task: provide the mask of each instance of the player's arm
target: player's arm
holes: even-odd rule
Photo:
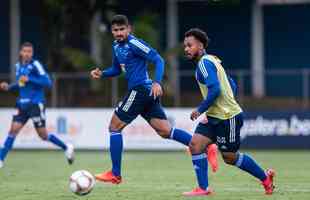
[[[7,91],[15,91],[19,89],[19,87],[17,83],[8,84],[7,82],[1,82],[0,85],[0,90]]]
[[[115,55],[113,50],[113,53],[112,66],[107,68],[103,70],[101,70],[98,68],[95,69],[91,71],[91,77],[95,79],[110,77],[112,77],[120,75],[122,71],[119,63],[116,56]]]
[[[14,83],[16,82],[9,84],[8,87],[8,91],[16,91],[20,88],[19,87],[18,83]]]
[[[162,89],[160,85],[161,82],[163,77],[164,71],[164,67],[165,63],[163,59],[158,53],[157,51],[144,42],[136,39],[130,39],[129,44],[134,53],[144,58],[148,61],[149,61],[155,65],[155,73],[154,82],[152,88],[152,93],[154,97],[155,98],[162,95]]]
[[[25,80],[22,81],[26,82],[28,82],[44,87],[48,87],[49,89],[52,85],[52,82],[49,76],[45,71],[42,65],[37,61],[36,60],[33,64],[35,68],[36,72],[36,77],[35,75],[31,75],[27,77],[23,76],[20,78]]]
[[[115,55],[113,53],[113,56],[112,67],[110,67],[106,69],[102,70],[102,74],[101,77],[104,78],[108,77],[112,77],[120,75],[122,71],[119,63]]]
[[[199,64],[199,73],[202,77],[208,89],[207,97],[202,101],[198,107],[191,115],[191,119],[193,120],[197,119],[200,115],[201,114],[208,110],[208,109],[214,102],[219,95],[220,93],[220,84],[217,75],[217,70],[213,63],[205,59],[204,61]]]
[[[156,68],[155,70],[155,74],[154,81],[160,84],[162,80],[164,72],[164,67],[165,63],[163,59],[158,53],[156,50],[151,47],[146,43],[142,41],[135,39],[131,39],[129,42],[129,44],[134,53],[144,58],[154,64]]]

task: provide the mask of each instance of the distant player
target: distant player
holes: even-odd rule
[[[128,83],[128,93],[118,105],[113,115],[109,126],[110,138],[110,152],[112,163],[112,170],[98,175],[97,174],[96,179],[102,181],[117,184],[121,183],[121,164],[123,148],[123,140],[121,131],[139,115],[141,115],[161,137],[174,140],[188,146],[192,136],[188,133],[182,130],[172,127],[168,121],[165,113],[161,105],[159,97],[163,94],[162,88],[160,84],[164,73],[164,61],[157,51],[142,40],[137,38],[131,34],[127,17],[123,15],[115,15],[112,20],[112,34],[115,39],[112,45],[113,53],[113,58],[112,67],[102,70],[98,68],[91,71],[91,77],[95,79],[117,76],[124,72]],[[147,61],[152,63],[156,66],[155,79],[152,81],[149,77],[147,66]]]
[[[45,99],[44,88],[50,88],[52,85],[50,78],[39,61],[33,59],[33,44],[26,42],[21,46],[20,53],[20,59],[16,66],[16,83],[10,84],[3,82],[0,85],[0,90],[7,91],[17,91],[19,95],[16,105],[16,112],[13,117],[13,119],[9,133],[0,152],[0,168],[4,166],[4,161],[9,151],[12,149],[15,138],[26,123],[28,119],[32,119],[36,130],[41,139],[50,142],[63,149],[70,165],[73,161],[74,157],[74,150],[72,144],[66,144],[63,142],[53,134],[47,132],[45,114]]]
[[[207,120],[203,123],[199,123],[192,138],[190,145],[190,149],[192,153],[192,160],[194,164],[199,187],[189,192],[184,193],[185,196],[197,196],[208,195],[212,193],[208,183],[208,164],[205,158],[204,149],[211,143],[216,142],[226,164],[235,166],[259,179],[264,187],[266,194],[272,194],[274,189],[273,181],[274,171],[270,169],[264,171],[249,155],[239,152],[240,140],[240,130],[243,124],[243,117],[242,110],[235,99],[236,87],[233,81],[228,78],[222,65],[220,60],[216,57],[206,53],[206,49],[208,45],[208,38],[206,33],[199,29],[195,28],[185,32],[184,49],[186,57],[196,63],[196,73],[195,75],[204,99],[195,111],[191,112],[191,119],[196,120],[201,114],[206,113]]]

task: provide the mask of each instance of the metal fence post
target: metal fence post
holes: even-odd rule
[[[53,108],[56,108],[57,107],[58,93],[58,77],[57,73],[54,73],[52,74],[54,81],[52,89],[52,93],[51,96],[52,100],[51,104]]]
[[[308,108],[309,96],[309,73],[310,75],[309,69],[303,69],[302,71],[303,87],[302,85],[303,91],[302,95],[303,97],[303,108],[306,109]]]

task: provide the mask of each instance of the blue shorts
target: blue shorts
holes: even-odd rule
[[[119,117],[120,120],[127,123],[128,124],[132,122],[138,115],[140,115],[149,122],[152,118],[163,119],[167,119],[166,115],[161,105],[159,97],[154,100],[154,96],[150,96],[151,90],[149,87],[145,86],[137,86],[130,90],[126,96],[124,97],[123,101],[121,101],[115,110],[115,114]]]
[[[223,152],[236,152],[239,150],[240,144],[240,132],[241,128],[243,125],[243,114],[241,113],[232,118],[225,120],[221,120],[216,118],[210,117],[208,117],[208,123],[204,124],[205,123],[199,123],[196,128],[195,133],[196,134],[200,134],[209,138],[218,145],[219,149]]]
[[[45,127],[46,123],[45,112],[45,107],[43,103],[35,104],[30,103],[30,104],[25,105],[21,106],[20,105],[16,105],[17,112],[14,116],[13,114],[13,122],[17,122],[23,124],[24,124],[31,118],[36,128],[40,128]]]

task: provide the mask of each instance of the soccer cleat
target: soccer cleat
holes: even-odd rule
[[[209,186],[206,190],[204,189],[200,189],[202,188],[198,187],[192,190],[193,191],[185,192],[183,194],[183,196],[191,197],[192,196],[205,196],[213,194],[213,192],[211,188]]]
[[[74,161],[74,146],[71,144],[67,144],[67,148],[65,152],[65,155],[69,164],[71,165]]]
[[[106,171],[108,172],[104,172],[100,174],[95,175],[96,179],[96,180],[105,182],[109,182],[113,184],[119,184],[123,181],[122,180],[121,176],[117,176],[113,175],[112,171]]]
[[[275,187],[273,183],[273,179],[275,175],[275,171],[272,169],[267,169],[266,172],[267,177],[266,180],[262,181],[262,184],[265,190],[265,194],[267,195],[271,195],[273,192]]]
[[[0,168],[3,168],[4,164],[4,163],[1,159],[0,161]]]
[[[216,144],[211,144],[207,146],[206,152],[207,156],[209,164],[210,164],[211,168],[214,173],[218,170],[218,166],[217,151],[218,151],[217,146]]]

